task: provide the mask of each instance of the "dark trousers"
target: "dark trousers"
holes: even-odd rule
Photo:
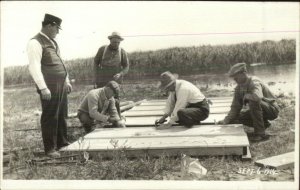
[[[64,84],[64,80],[51,84],[47,84],[48,88],[51,93],[51,100],[41,100],[42,109],[41,122],[41,127],[44,149],[46,153],[53,150],[58,149],[68,142],[67,139],[67,125],[65,116],[67,112],[67,93]]]
[[[264,135],[266,127],[268,127],[269,123],[268,120],[273,120],[277,118],[278,117],[279,109],[276,103],[270,103],[263,100],[259,102],[249,101],[248,106],[248,108],[244,109],[242,109],[239,115],[239,121],[243,124],[254,128],[254,132],[255,134]]]
[[[84,128],[86,132],[90,132],[92,130],[92,126],[95,125],[94,120],[90,117],[88,113],[80,111],[79,110],[77,116],[81,123],[83,128]]]
[[[178,123],[179,122],[182,126],[183,125],[187,127],[192,127],[192,125],[199,124],[201,120],[202,121],[205,120],[209,115],[209,105],[206,99],[205,99],[201,102],[196,103],[192,104],[189,104],[186,108],[178,110],[177,114],[179,119]]]

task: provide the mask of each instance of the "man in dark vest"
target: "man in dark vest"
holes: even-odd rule
[[[44,20],[42,23],[42,28],[40,32],[30,40],[27,47],[27,51],[29,62],[29,71],[35,83],[36,83],[37,91],[40,96],[42,108],[41,123],[41,128],[45,154],[51,157],[60,157],[59,149],[69,144],[67,140],[67,126],[65,118],[67,111],[67,94],[73,90],[69,80],[67,71],[61,58],[59,48],[57,43],[54,39],[59,32],[62,20],[55,16],[49,14],[45,14]]]
[[[121,84],[123,79],[123,76],[127,74],[129,70],[129,62],[127,54],[125,50],[120,47],[120,42],[124,40],[122,36],[117,32],[113,32],[108,38],[111,44],[100,47],[94,59],[94,80],[95,88],[100,88],[105,86],[109,81],[113,80]],[[116,105],[119,115],[120,115],[119,97],[115,97],[116,101]]]

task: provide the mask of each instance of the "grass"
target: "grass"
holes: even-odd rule
[[[282,110],[278,119],[272,122],[272,126],[269,131],[278,135],[272,136],[269,141],[257,143],[251,143],[250,149],[252,156],[252,161],[241,161],[239,158],[230,156],[216,157],[211,156],[199,157],[199,161],[208,171],[207,175],[203,176],[189,175],[181,173],[181,158],[162,155],[156,159],[145,154],[138,158],[130,158],[126,156],[126,149],[118,149],[118,144],[114,150],[112,159],[103,158],[100,153],[94,153],[89,155],[89,159],[84,161],[82,151],[79,157],[75,157],[73,160],[69,158],[64,160],[71,163],[60,164],[34,163],[28,161],[37,158],[43,158],[35,152],[43,151],[43,147],[40,129],[40,117],[34,112],[41,109],[39,98],[34,87],[6,89],[4,91],[4,108],[3,112],[4,118],[3,130],[4,134],[3,144],[5,149],[14,150],[12,154],[14,156],[8,165],[5,165],[3,179],[68,179],[119,180],[127,179],[128,180],[212,180],[231,181],[246,180],[279,181],[294,181],[294,168],[278,171],[278,175],[256,174],[240,174],[238,171],[244,168],[258,170],[259,168],[254,165],[254,161],[263,158],[289,152],[294,150],[295,140],[295,135],[290,129],[295,127],[295,98],[291,96],[282,96],[279,100]],[[157,91],[157,84],[153,82],[133,84],[123,84],[124,93],[121,97],[125,100],[130,100],[137,101],[145,98],[150,99],[155,99],[166,98]],[[93,87],[73,84],[74,90],[69,96],[69,113],[75,113],[81,99]],[[85,134],[77,118],[68,120],[68,126],[74,126],[68,129],[69,140],[74,141],[81,137]],[[206,88],[198,85],[198,86],[207,97],[217,96],[231,96],[233,91]],[[17,129],[28,129],[35,128],[38,130],[24,131],[14,131]],[[247,127],[246,130],[252,130]]]

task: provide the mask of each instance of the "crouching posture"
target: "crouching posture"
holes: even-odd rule
[[[97,123],[103,124],[107,122],[112,123],[113,127],[125,127],[124,123],[119,116],[116,108],[114,96],[118,96],[120,89],[119,85],[115,81],[111,81],[106,84],[106,87],[94,89],[88,92],[82,101],[78,110],[78,117],[84,128],[87,133],[92,131],[92,127]]]
[[[184,80],[178,80],[176,75],[172,73],[168,71],[161,74],[160,84],[160,88],[170,94],[167,100],[165,110],[164,109],[165,114],[159,119],[155,121],[155,125],[159,125],[156,129],[161,129],[170,128],[176,122],[189,128],[196,124],[200,124],[200,121],[204,120],[208,117],[209,113],[209,105],[205,97],[202,93],[196,86],[189,82]],[[169,122],[165,124],[164,123],[169,115],[170,117]]]
[[[233,78],[237,85],[235,89],[233,100],[231,105],[231,109],[227,115],[224,120],[217,122],[220,124],[243,123],[242,124],[255,128],[254,129],[253,141],[258,141],[263,140],[267,137],[265,133],[266,128],[270,126],[269,120],[273,120],[277,118],[279,112],[279,108],[276,102],[276,98],[275,97],[265,84],[260,81],[260,79],[254,76],[247,76],[246,63],[238,63],[231,67],[229,72],[229,76]]]

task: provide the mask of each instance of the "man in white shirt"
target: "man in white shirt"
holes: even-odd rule
[[[189,82],[184,80],[179,80],[176,75],[168,71],[161,74],[160,79],[160,88],[170,94],[169,95],[164,112],[165,113],[160,119],[155,121],[155,125],[159,125],[156,129],[166,129],[170,127],[177,122],[182,125],[189,128],[196,124],[200,124],[200,121],[204,120],[208,117],[209,113],[209,105],[205,97],[202,93],[196,86]],[[168,123],[164,124],[168,116],[170,119]]]
[[[45,14],[44,20],[42,23],[42,28],[40,32],[30,40],[27,47],[27,51],[29,62],[29,70],[33,79],[36,84],[37,90],[40,96],[42,106],[41,127],[44,149],[47,156],[54,157],[59,157],[60,155],[57,150],[69,144],[67,140],[67,126],[65,118],[67,111],[67,93],[72,92],[72,87],[69,81],[67,71],[63,62],[60,56],[60,53],[58,45],[54,39],[59,32],[60,27],[62,20],[55,16],[49,14]]]

